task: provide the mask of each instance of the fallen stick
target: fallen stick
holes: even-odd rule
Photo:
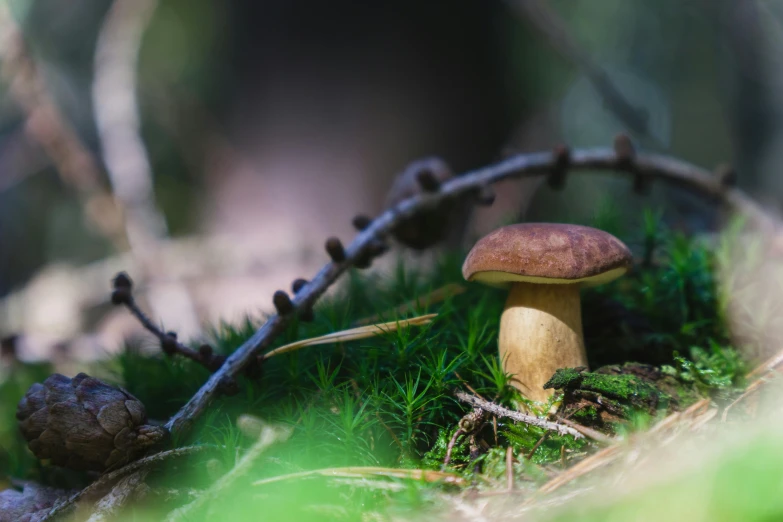
[[[505,408],[496,404],[466,393],[458,391],[455,394],[458,400],[464,402],[500,417],[505,417],[520,422],[556,432],[562,435],[570,435],[577,439],[586,438],[579,430],[554,422],[541,418]]]

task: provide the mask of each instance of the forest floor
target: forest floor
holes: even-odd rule
[[[126,511],[127,520],[255,520],[259,516],[287,520],[509,519],[540,520],[768,520],[783,515],[783,455],[775,445],[782,431],[771,364],[751,372],[761,357],[760,344],[748,337],[737,347],[729,327],[747,316],[730,314],[732,296],[757,268],[747,262],[729,285],[719,279],[739,240],[736,233],[707,241],[669,232],[650,218],[642,234],[623,237],[640,256],[634,271],[613,283],[583,291],[583,325],[591,371],[559,370],[549,383],[557,391],[546,405],[527,402],[512,385],[497,356],[497,334],[506,292],[461,280],[461,256],[444,256],[433,271],[418,272],[401,263],[389,273],[352,271],[338,292],[316,305],[314,322],[294,322],[272,348],[333,333],[391,321],[393,325],[367,329],[369,337],[290,347],[265,360],[259,377],[240,379],[238,393],[218,399],[185,438],[171,441],[174,447],[206,446],[195,455],[172,459],[153,469],[147,480],[148,492]],[[167,357],[148,346],[130,346],[113,360],[96,363],[90,373],[125,387],[145,404],[150,418],[164,421],[177,411],[210,375],[206,369],[183,358]],[[0,475],[70,488],[82,487],[95,477],[69,472],[36,461],[16,430],[15,406],[30,384],[44,380],[50,369],[45,365],[18,365],[0,385]],[[240,325],[221,324],[211,331],[209,341],[217,353],[229,354],[253,334],[260,320],[250,318]],[[520,420],[519,412],[528,411],[551,424],[536,425]]]

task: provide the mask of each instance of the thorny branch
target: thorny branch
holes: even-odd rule
[[[579,171],[606,170],[633,175],[638,187],[654,179],[659,179],[720,202],[731,211],[744,215],[749,223],[768,233],[776,232],[781,224],[743,192],[707,170],[678,159],[659,154],[631,153],[610,148],[571,150],[566,154],[551,151],[515,155],[495,164],[464,174],[439,185],[436,190],[421,192],[388,209],[373,220],[364,223],[361,231],[346,249],[334,238],[327,241],[331,259],[310,282],[301,284],[292,298],[263,324],[253,336],[235,351],[178,413],[173,416],[165,426],[173,433],[185,431],[215,397],[223,380],[237,376],[262,351],[268,348],[294,315],[309,312],[317,299],[350,267],[366,263],[372,249],[402,222],[424,211],[435,208],[444,201],[467,195],[479,195],[487,186],[505,179],[547,175],[554,169],[566,167],[570,172]]]
[[[205,344],[200,347],[198,351],[192,349],[179,342],[175,333],[171,332],[165,332],[161,329],[143,312],[134,299],[132,292],[132,281],[126,273],[119,273],[113,280],[114,289],[111,298],[113,305],[124,305],[146,330],[153,334],[160,342],[162,351],[168,355],[178,354],[200,364],[213,373],[225,362],[225,356],[214,353],[213,348]]]
[[[464,402],[500,417],[504,417],[548,430],[557,432],[562,435],[570,435],[577,439],[584,438],[584,435],[579,431],[573,428],[531,415],[511,410],[469,394],[457,391],[455,394],[458,400]]]

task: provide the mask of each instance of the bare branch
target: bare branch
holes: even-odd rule
[[[163,353],[170,356],[178,354],[200,364],[213,373],[225,362],[225,355],[215,354],[211,346],[205,344],[200,347],[198,351],[191,349],[178,341],[176,333],[163,331],[143,312],[134,299],[132,292],[132,280],[124,273],[119,273],[113,280],[114,288],[111,299],[114,305],[124,305],[141,324],[147,330],[159,339]]]
[[[204,410],[215,396],[223,377],[235,377],[262,351],[268,348],[285,327],[296,311],[311,309],[316,300],[349,268],[365,260],[368,248],[380,239],[384,239],[400,222],[419,212],[434,208],[443,200],[470,194],[476,194],[485,186],[507,179],[546,175],[557,165],[558,155],[549,151],[512,156],[500,162],[465,174],[443,183],[438,192],[417,194],[388,209],[375,219],[346,247],[344,261],[327,263],[316,276],[300,288],[292,300],[293,312],[283,316],[274,315],[249,339],[232,354],[180,411],[171,418],[166,427],[175,434],[187,429]],[[750,223],[767,233],[778,232],[781,223],[766,212],[741,190],[721,183],[710,171],[665,155],[637,153],[631,161],[619,160],[614,150],[610,148],[571,150],[569,166],[570,172],[605,170],[642,177],[648,180],[659,179],[720,202],[730,210],[745,216]]]
[[[466,393],[457,391],[455,394],[460,401],[464,402],[500,417],[506,417],[516,421],[535,426],[551,431],[555,431],[562,435],[570,435],[577,439],[584,438],[584,435],[576,429],[541,418],[508,409],[491,402],[487,401]]]

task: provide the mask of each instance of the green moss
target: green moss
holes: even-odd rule
[[[618,375],[607,375],[589,372],[580,372],[573,369],[558,369],[552,379],[545,384],[544,388],[553,388],[571,391],[578,390],[597,393],[606,398],[615,400],[642,408],[657,408],[659,404],[668,404],[671,399],[669,395],[661,391],[654,385],[637,376],[628,374]]]
[[[580,423],[589,425],[597,422],[599,418],[599,414],[597,408],[594,406],[587,406],[582,408],[575,412],[572,418],[576,421]]]

